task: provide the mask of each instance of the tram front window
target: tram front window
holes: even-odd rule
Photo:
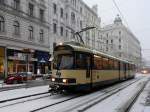
[[[55,56],[54,61],[54,69],[72,69],[73,67],[73,56],[69,54],[63,54],[65,55],[61,55]]]

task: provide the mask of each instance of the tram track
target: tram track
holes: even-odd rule
[[[118,86],[109,90],[105,91],[104,92],[104,93],[93,98],[89,99],[84,102],[82,102],[77,105],[63,111],[61,112],[70,112],[74,110],[78,110],[78,112],[84,112],[90,108],[103,101],[117,93],[126,88],[139,81],[141,79],[138,79],[132,82],[128,83],[127,84],[122,86],[122,84],[119,88]]]
[[[122,87],[122,86],[119,88],[120,84],[119,85],[115,86],[115,88],[112,87],[101,90],[100,92],[103,92],[103,94],[99,95],[93,99],[88,100],[84,101],[84,104],[83,102],[73,106],[74,107],[71,106],[70,108],[61,110],[61,112],[69,112],[77,108],[79,108],[79,107],[89,103],[90,102],[99,98],[100,97],[101,97],[101,101],[102,101],[109,97],[110,96],[111,96],[116,93],[120,91],[126,87],[126,88],[131,85],[140,80],[141,79],[137,79],[133,81],[131,81],[130,83],[128,82],[124,82],[129,84],[127,84],[126,85]],[[60,104],[65,103],[66,102],[77,98],[81,96],[76,96],[62,101],[61,101],[48,105],[35,109],[30,111],[30,112],[34,112],[41,111],[44,109],[59,105]],[[78,110],[82,112],[83,111],[89,108],[86,108],[88,107],[81,109],[83,110]],[[124,83],[121,84],[121,85],[124,85]],[[93,103],[92,105],[90,105],[92,108]],[[94,102],[97,103],[99,102]],[[109,92],[109,96],[108,94]]]
[[[136,96],[132,96],[134,97],[129,101],[127,102],[128,104],[124,110],[121,112],[130,112],[131,109],[136,102],[139,97],[148,83],[150,81],[150,77],[149,80],[146,81],[140,89],[135,95]]]
[[[35,96],[41,95],[49,93],[50,92],[41,92],[43,93],[39,93],[25,96],[13,98],[4,100],[0,100],[0,104],[3,103],[11,101],[15,101],[16,100],[30,97]]]
[[[2,108],[15,105],[22,103],[23,103],[35,100],[48,97],[52,95],[48,92],[44,92],[42,93],[34,94],[26,96],[14,98],[0,101],[0,108]]]

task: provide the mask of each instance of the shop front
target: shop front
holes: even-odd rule
[[[0,47],[0,79],[3,79],[5,76],[5,48],[4,47]]]
[[[24,50],[21,50],[7,49],[7,57],[8,61],[7,59],[8,69],[8,75],[15,74],[19,72],[32,72],[34,74],[41,74],[39,75],[43,74],[48,73],[50,69],[49,58],[49,53],[47,52],[34,50],[36,51],[28,53]]]
[[[15,74],[19,72],[30,72],[34,73],[35,72],[34,68],[34,64],[36,60],[37,61],[34,57],[34,54],[32,53],[28,54],[21,50],[7,49],[8,63],[7,61],[8,65],[8,75]]]
[[[50,55],[48,52],[40,51],[36,51],[35,54],[37,58],[38,61],[37,62],[36,68],[38,76],[39,75],[49,73],[49,72],[51,69],[50,65],[51,65],[49,61]]]

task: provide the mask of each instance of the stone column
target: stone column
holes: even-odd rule
[[[8,75],[8,62],[7,51],[7,47],[4,48],[5,50],[4,54],[5,52],[4,57],[5,57],[4,60],[4,77],[6,78]]]

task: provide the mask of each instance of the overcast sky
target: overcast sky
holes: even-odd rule
[[[142,50],[143,48],[142,53],[144,57],[145,58],[149,60],[150,60],[150,50],[143,50],[146,49],[150,49],[150,0],[115,0],[125,19],[125,20],[123,19],[125,25],[127,26],[126,22],[124,21],[127,21],[129,27],[134,34],[139,40],[141,42]],[[97,4],[98,6],[98,13],[102,20],[101,24],[104,25],[112,23],[116,15],[120,13],[118,11],[117,9],[113,3],[113,0],[82,0],[88,5],[91,7],[93,5]]]

